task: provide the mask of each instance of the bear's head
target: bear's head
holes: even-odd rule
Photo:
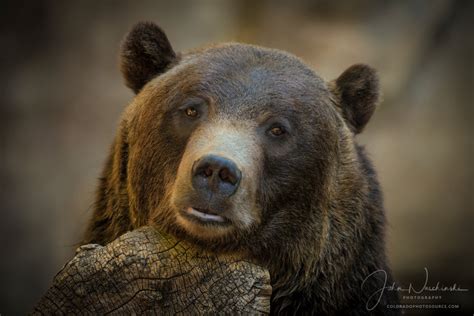
[[[331,233],[330,215],[339,223],[354,221],[348,229],[356,231],[358,220],[363,217],[341,212],[329,215],[329,210],[339,208],[366,193],[367,186],[353,136],[360,133],[374,112],[378,99],[378,79],[373,69],[365,65],[353,65],[334,81],[326,82],[298,58],[282,51],[235,43],[212,46],[181,54],[175,53],[163,31],[153,23],[138,23],[123,41],[121,53],[121,69],[127,85],[137,94],[126,110],[103,177],[96,207],[103,210],[91,231],[97,242],[109,241],[125,230],[152,223],[165,230],[213,250],[257,252],[262,256],[287,249],[290,258],[298,251],[318,258],[317,254],[324,246],[325,236]],[[295,244],[291,240],[303,241]]]

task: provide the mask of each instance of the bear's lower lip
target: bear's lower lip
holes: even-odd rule
[[[204,222],[213,223],[225,223],[227,220],[223,217],[219,215],[215,214],[208,213],[202,210],[199,210],[192,207],[189,207],[184,210],[184,214],[188,217],[191,217],[199,220]]]

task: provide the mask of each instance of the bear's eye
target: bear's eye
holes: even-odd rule
[[[198,117],[199,114],[196,108],[191,106],[187,107],[184,111],[186,115],[186,116],[194,118]]]
[[[274,126],[268,131],[274,136],[280,136],[286,133],[286,131],[284,127],[280,126]]]

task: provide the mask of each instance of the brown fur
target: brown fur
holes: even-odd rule
[[[177,57],[163,32],[154,25],[140,23],[128,36],[123,47],[122,70],[128,86],[138,93],[125,113],[100,182],[94,212],[84,242],[105,244],[127,231],[146,224],[152,224],[178,237],[187,239],[199,246],[218,253],[235,252],[244,253],[269,268],[273,285],[272,313],[368,314],[365,305],[371,294],[382,285],[381,280],[372,280],[361,289],[362,282],[373,270],[386,269],[391,280],[384,248],[385,218],[381,193],[374,170],[363,149],[355,143],[354,135],[362,131],[375,109],[378,99],[378,80],[374,71],[366,65],[357,65],[350,68],[334,81],[327,84],[297,58],[284,52],[243,44],[224,44],[189,52]],[[235,160],[244,175],[237,193],[224,200],[208,201],[208,207],[219,210],[232,222],[230,226],[197,225],[182,218],[179,211],[184,205],[203,203],[188,181],[191,164],[205,152],[216,152]],[[189,122],[178,109],[190,102],[201,111],[202,117]],[[386,292],[375,313],[391,313],[384,305],[396,302],[396,296]],[[275,122],[286,127],[289,133],[277,139],[267,133]]]

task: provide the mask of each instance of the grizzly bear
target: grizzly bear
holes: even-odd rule
[[[271,313],[280,314],[362,315],[367,314],[398,314],[386,306],[397,303],[397,296],[385,288],[393,283],[385,253],[385,219],[381,190],[373,167],[362,147],[356,143],[355,136],[362,131],[374,112],[379,99],[378,77],[371,67],[360,64],[352,66],[333,81],[326,82],[294,55],[277,50],[237,43],[219,44],[183,53],[175,53],[162,29],[151,22],[137,24],[126,37],[121,47],[120,64],[126,84],[137,94],[125,111],[100,180],[94,211],[83,243],[106,244],[127,231],[149,224],[214,253],[240,253],[269,269],[272,286]]]

